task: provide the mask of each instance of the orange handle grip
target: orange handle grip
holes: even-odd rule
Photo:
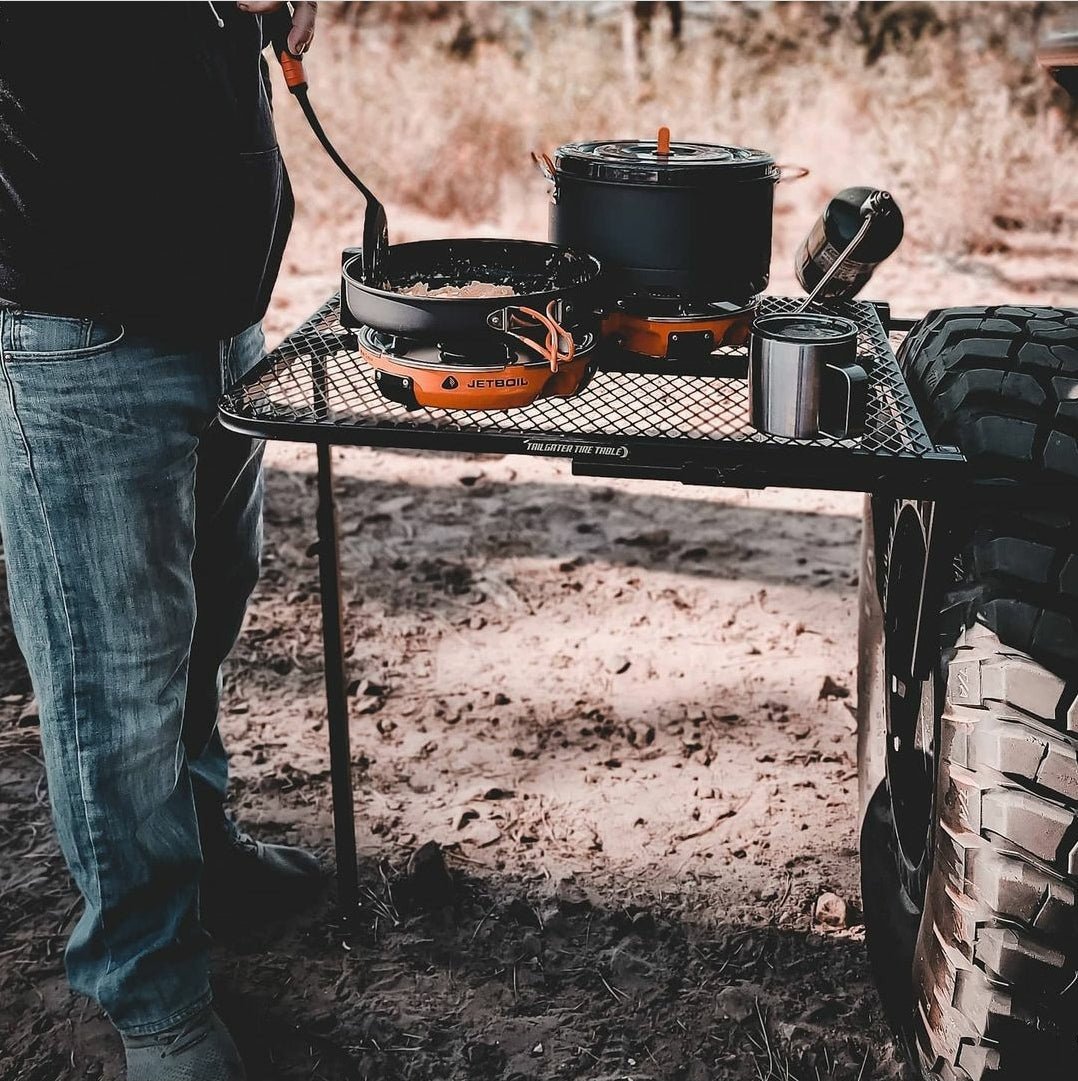
[[[294,56],[285,49],[278,52],[278,58],[286,85],[292,93],[308,86],[302,59]]]

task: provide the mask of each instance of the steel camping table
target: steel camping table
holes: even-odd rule
[[[627,370],[622,358],[603,357],[588,387],[575,398],[540,400],[526,407],[503,411],[409,410],[382,397],[354,337],[339,321],[339,298],[333,297],[221,398],[219,420],[231,430],[267,439],[315,443],[317,450],[317,530],[334,833],[340,904],[346,916],[359,902],[347,690],[344,657],[339,548],[331,453],[333,444],[570,458],[574,475],[671,480],[691,484],[749,487],[777,486],[882,492],[910,498],[934,499],[991,479],[977,475],[957,448],[935,445],[928,434],[889,343],[887,307],[859,300],[828,304],[824,310],[855,320],[859,329],[859,355],[870,376],[867,428],[860,438],[796,440],[759,434],[749,423],[745,349],[719,349],[722,376]],[[760,301],[762,315],[791,311],[800,300],[767,296]]]

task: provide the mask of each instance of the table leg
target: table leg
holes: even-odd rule
[[[343,645],[339,549],[333,482],[331,446],[319,443],[317,450],[318,499],[317,524],[325,677],[335,844],[339,901],[344,917],[352,915],[358,904],[358,878],[348,712]]]

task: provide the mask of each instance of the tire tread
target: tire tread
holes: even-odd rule
[[[984,504],[964,509],[956,528],[958,552],[953,583],[943,603],[943,638],[955,647],[946,660],[946,698],[939,730],[937,793],[939,828],[915,959],[915,1035],[922,1074],[943,1081],[1000,1081],[1033,1077],[1057,1081],[1078,1077],[1078,561],[1078,502],[1078,498],[1033,510]],[[1078,479],[1078,310],[1010,305],[933,311],[909,333],[898,355],[930,435],[938,442],[957,445],[976,467],[1025,481]]]

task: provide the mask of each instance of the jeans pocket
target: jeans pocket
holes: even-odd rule
[[[228,390],[231,386],[240,381],[265,357],[265,338],[260,321],[233,337],[230,343],[222,373],[222,391]]]
[[[108,351],[123,342],[126,332],[122,324],[90,318],[77,318],[22,311],[13,311],[6,314],[7,331],[3,339],[3,351],[6,359],[13,362],[41,362],[85,359]]]

